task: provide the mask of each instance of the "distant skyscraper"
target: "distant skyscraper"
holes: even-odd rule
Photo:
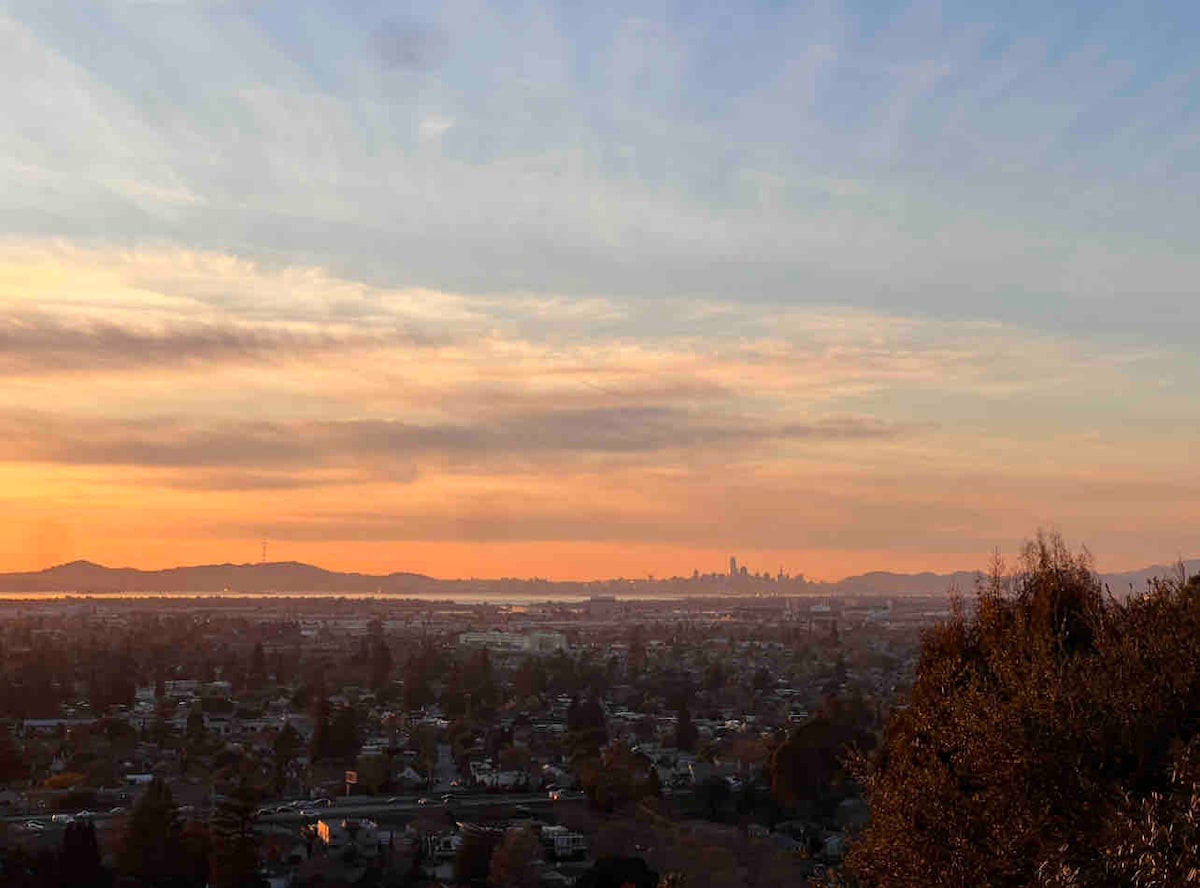
[[[731,577],[736,577],[738,574],[738,568],[736,556],[730,556],[730,568],[729,572]]]

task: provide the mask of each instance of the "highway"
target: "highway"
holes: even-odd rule
[[[419,812],[453,812],[523,805],[527,807],[571,804],[575,799],[551,800],[545,791],[518,793],[494,793],[467,791],[452,795],[449,802],[443,803],[438,796],[355,796],[334,798],[332,805],[317,807],[308,799],[280,800],[263,804],[260,808],[264,811],[294,804],[297,810],[259,814],[259,821],[264,824],[300,824],[322,818],[346,818],[365,817],[375,819],[397,816],[412,816]],[[15,824],[37,822],[48,828],[60,826],[62,822],[52,823],[52,814],[40,813],[0,817],[0,822]],[[83,814],[98,824],[124,816],[126,812],[115,814],[100,811]],[[206,817],[207,811],[183,812],[185,817],[192,813]],[[65,812],[77,817],[84,812]],[[421,798],[429,799],[423,806],[420,802]]]
[[[420,804],[419,797],[402,798],[390,803],[384,798],[343,798],[335,805],[323,808],[301,808],[295,811],[261,815],[259,819],[262,823],[301,823],[323,818],[365,818],[377,819],[398,816],[411,816],[421,812],[451,812],[515,806],[535,807],[571,804],[572,800],[554,801],[544,791],[535,793],[465,793],[454,796],[445,804],[437,798],[432,798],[424,805]]]

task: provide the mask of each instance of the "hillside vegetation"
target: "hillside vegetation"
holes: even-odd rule
[[[1016,572],[1008,575],[1000,565],[979,587],[974,608],[959,602],[951,619],[926,633],[910,705],[891,719],[878,752],[858,765],[870,802],[871,821],[847,862],[864,884],[881,888],[920,886],[1200,885],[1200,598],[1200,576],[1153,581],[1145,594],[1118,601],[1100,584],[1087,553],[1073,553],[1056,536],[1040,536],[1026,547]]]

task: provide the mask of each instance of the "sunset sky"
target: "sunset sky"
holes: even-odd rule
[[[0,0],[0,547],[0,570],[34,569],[77,558],[149,568],[222,561],[293,560],[371,572],[410,570],[441,576],[633,577],[723,570],[731,553],[753,568],[835,578],[868,570],[975,569],[1044,525],[1090,547],[1104,570],[1200,555],[1200,3],[1025,2],[710,4],[304,2],[300,0]]]

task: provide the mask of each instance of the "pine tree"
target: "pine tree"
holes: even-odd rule
[[[253,793],[244,785],[237,788],[232,795],[214,811],[210,824],[212,843],[209,888],[255,888],[262,882],[258,875],[258,838],[255,831],[255,799]]]
[[[386,688],[390,682],[393,665],[393,659],[389,647],[385,642],[379,641],[373,651],[371,684],[374,689],[378,691]]]
[[[18,781],[27,776],[28,770],[16,740],[6,725],[0,724],[0,785],[6,785]]]
[[[89,821],[77,821],[68,825],[64,833],[59,865],[60,882],[61,888],[100,888],[107,880],[107,873],[102,869],[94,824]]]
[[[678,708],[675,735],[676,749],[685,752],[694,752],[698,738],[698,730],[692,720],[688,706],[684,700]]]
[[[262,681],[266,676],[266,670],[265,653],[261,642],[256,642],[252,651],[249,670],[251,679],[257,681]]]
[[[299,733],[290,723],[285,723],[276,737],[273,746],[276,790],[282,793],[289,767],[303,747],[303,739]]]
[[[310,740],[310,755],[313,760],[331,757],[331,739],[330,720],[332,709],[328,699],[320,695],[316,700],[313,709],[314,730]]]
[[[180,876],[183,862],[180,820],[170,789],[160,778],[153,778],[131,811],[118,863],[120,870],[123,874],[141,879],[151,884],[166,884]]]

